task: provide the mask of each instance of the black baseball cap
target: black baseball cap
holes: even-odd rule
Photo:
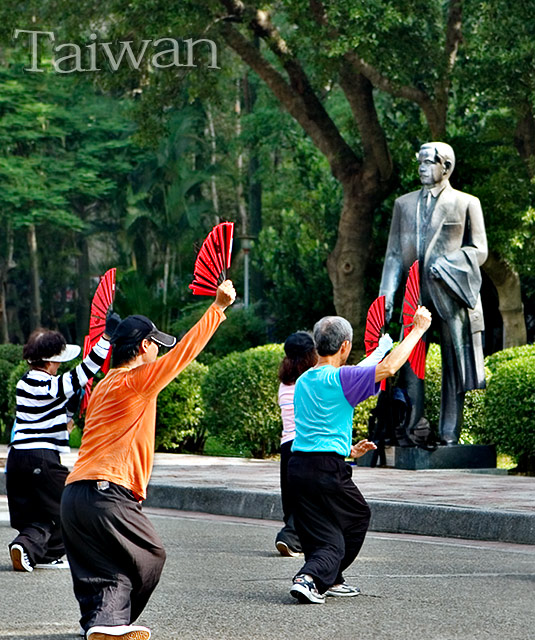
[[[290,335],[286,340],[284,344],[284,349],[287,357],[294,359],[301,357],[315,349],[315,344],[311,335],[304,331],[299,331]]]
[[[111,339],[112,345],[119,343],[126,343],[141,344],[143,339],[149,339],[161,346],[168,347],[173,347],[176,343],[176,338],[158,330],[154,323],[148,318],[142,315],[131,315],[121,321],[115,330]]]

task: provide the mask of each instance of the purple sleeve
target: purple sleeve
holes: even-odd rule
[[[340,381],[344,395],[350,405],[354,407],[369,397],[378,393],[380,384],[375,382],[375,366],[364,367],[362,366],[344,366],[340,368]]]

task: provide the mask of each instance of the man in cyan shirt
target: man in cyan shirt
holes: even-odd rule
[[[379,381],[396,373],[406,361],[413,349],[430,325],[432,316],[425,307],[419,307],[414,316],[414,330],[385,358],[393,343],[388,335],[381,338],[378,348],[365,360],[357,366],[344,366],[352,348],[352,328],[348,321],[338,316],[323,317],[314,327],[314,339],[319,356],[317,365],[297,379],[294,399],[296,434],[288,469],[288,479],[295,505],[295,524],[305,556],[305,563],[294,578],[290,594],[302,603],[323,603],[326,596],[354,596],[360,593],[359,588],[346,584],[342,573],[356,558],[363,543],[369,522],[370,510],[361,493],[351,479],[352,467],[344,461],[347,456],[359,457],[376,446],[366,439],[352,446],[352,426],[354,407],[368,397],[377,393]]]

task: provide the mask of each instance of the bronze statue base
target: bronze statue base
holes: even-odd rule
[[[429,451],[416,447],[386,447],[386,466],[398,469],[414,470],[433,469],[496,469],[496,450],[494,445],[450,445],[448,446],[439,446],[435,451]],[[371,467],[374,452],[370,451],[357,460],[357,466]]]

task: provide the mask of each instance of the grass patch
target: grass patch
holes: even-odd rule
[[[234,448],[221,442],[220,440],[213,436],[209,436],[206,441],[203,451],[203,455],[211,456],[230,457],[235,457],[250,458],[252,455],[250,450]]]

